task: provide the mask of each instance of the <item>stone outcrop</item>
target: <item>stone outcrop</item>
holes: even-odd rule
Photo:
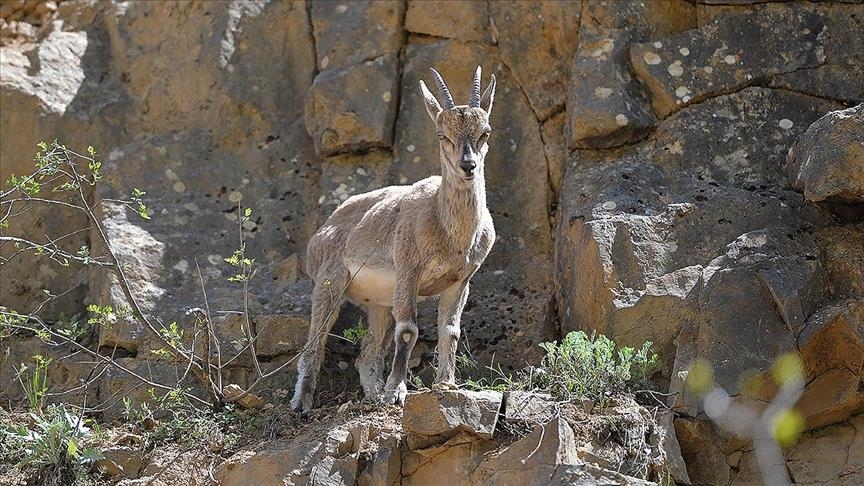
[[[810,126],[789,150],[787,164],[790,179],[796,189],[802,191],[808,201],[816,202],[825,200],[864,204],[864,104],[860,104],[855,107],[828,113]]]

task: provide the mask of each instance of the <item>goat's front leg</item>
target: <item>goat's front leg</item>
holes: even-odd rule
[[[438,308],[438,342],[437,346],[438,360],[438,368],[435,379],[435,383],[444,383],[451,384],[455,383],[455,370],[456,352],[461,331],[460,324],[462,311],[467,300],[469,289],[468,278],[462,282],[452,286],[441,293]]]
[[[395,331],[395,350],[392,368],[386,383],[383,399],[385,403],[394,404],[392,403],[403,404],[407,393],[407,387],[405,383],[408,369],[408,362],[418,337],[418,328],[416,323],[417,309],[417,296],[420,270],[413,270],[400,273],[397,279],[394,297],[393,315],[396,322]]]

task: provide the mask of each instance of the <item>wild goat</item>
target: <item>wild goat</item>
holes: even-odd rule
[[[440,148],[441,176],[432,176],[408,186],[391,186],[351,197],[338,207],[310,241],[307,250],[306,270],[313,280],[311,324],[307,343],[298,363],[298,377],[292,404],[295,410],[310,411],[328,334],[337,318],[343,297],[368,312],[368,331],[356,363],[365,397],[378,400],[383,389],[385,403],[404,403],[409,358],[418,336],[416,320],[418,300],[438,295],[438,367],[435,383],[453,384],[461,315],[469,293],[469,281],[490,252],[495,239],[493,222],[486,205],[484,163],[491,131],[489,123],[496,84],[494,75],[481,97],[481,69],[477,67],[468,104],[457,106],[439,73],[431,68],[442,104],[430,92],[423,81],[419,83],[427,112],[436,125]],[[383,381],[384,361],[392,328],[391,313],[395,323],[395,353],[390,374],[385,385]]]

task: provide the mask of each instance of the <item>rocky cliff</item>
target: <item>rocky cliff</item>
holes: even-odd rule
[[[275,368],[297,353],[308,327],[308,281],[301,272],[305,243],[329,212],[350,195],[387,185],[411,182],[438,172],[437,143],[416,84],[435,66],[462,100],[476,65],[499,78],[487,170],[489,205],[499,235],[491,255],[475,277],[463,320],[463,342],[475,356],[513,371],[539,359],[539,344],[576,329],[596,330],[627,346],[653,340],[664,362],[660,380],[669,386],[676,430],[693,484],[758,484],[753,446],[722,431],[681,394],[687,369],[697,356],[713,364],[715,381],[737,401],[761,411],[776,390],[765,380],[775,360],[789,351],[800,351],[807,382],[797,406],[807,432],[785,461],[796,484],[855,483],[864,480],[861,414],[864,409],[864,66],[864,7],[861,3],[682,0],[632,1],[299,2],[254,0],[218,2],[19,1],[0,5],[0,159],[2,180],[30,169],[36,142],[56,138],[71,146],[93,145],[103,153],[107,183],[92,197],[107,200],[141,187],[155,217],[143,223],[108,203],[100,217],[148,312],[189,327],[188,308],[202,305],[202,286],[213,309],[236,311],[244,305],[224,261],[236,248],[240,207],[253,207],[253,218],[240,229],[260,271],[251,285],[253,321],[267,346],[258,349],[265,367]],[[71,290],[45,314],[53,320],[84,311],[86,303],[122,304],[114,282],[97,272],[52,267],[34,258],[3,266],[0,305],[24,311],[36,305],[43,289]],[[100,331],[97,345],[120,349],[127,367],[171,376],[176,365],[152,358],[149,337],[131,320]],[[18,396],[11,367],[43,347],[36,338],[5,337],[0,365],[0,394]],[[412,364],[422,377],[435,349],[434,307],[421,308],[421,334]],[[15,231],[38,235],[86,224],[60,212],[46,210]],[[56,390],[74,388],[88,366],[68,359],[51,373]],[[129,384],[123,373],[106,373],[97,392],[109,396]],[[351,360],[354,348],[336,341],[330,345],[332,368]],[[288,372],[264,386],[263,395],[277,398],[294,380]],[[238,335],[231,313],[219,317],[227,343]],[[242,385],[252,370],[238,361],[231,378]],[[337,327],[354,326],[361,314],[345,311]],[[66,242],[71,250],[90,244],[83,232]]]

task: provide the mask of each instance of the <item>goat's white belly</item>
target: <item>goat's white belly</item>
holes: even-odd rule
[[[384,269],[377,269],[364,267],[359,270],[349,268],[353,277],[347,289],[347,296],[349,300],[358,305],[362,305],[368,303],[384,306],[392,307],[396,280],[395,272]]]

